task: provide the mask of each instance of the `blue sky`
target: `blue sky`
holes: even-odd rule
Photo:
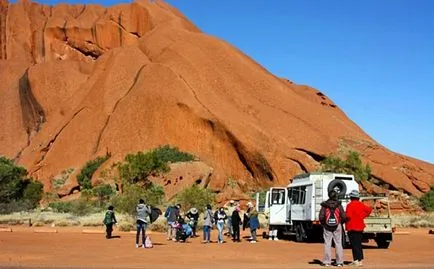
[[[326,94],[374,139],[394,151],[425,160],[434,163],[434,75],[434,0],[365,0],[361,1],[335,0],[277,0],[273,1],[257,0],[167,0],[182,12],[202,30],[207,33],[223,39],[239,48],[274,74],[287,78],[299,84],[305,84],[315,87]],[[120,3],[113,0],[99,1],[90,1],[106,5]],[[51,0],[42,2],[53,5],[59,1]],[[83,3],[88,1],[72,1]]]

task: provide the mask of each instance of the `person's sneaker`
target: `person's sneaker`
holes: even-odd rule
[[[270,236],[268,240],[273,240],[272,236],[271,238]]]
[[[145,248],[145,244],[144,245],[143,243],[142,248]]]
[[[326,263],[322,263],[321,266],[324,267],[330,267],[331,265]]]
[[[256,243],[258,242],[253,240],[251,241],[249,242],[251,243]]]
[[[357,267],[361,266],[361,262],[360,262],[356,260],[356,261],[351,262],[349,265],[352,266]]]
[[[278,241],[280,240],[276,237],[275,236],[274,241]]]
[[[136,248],[139,248],[139,246],[140,245],[136,244]]]
[[[336,267],[343,267],[343,264],[336,264]]]

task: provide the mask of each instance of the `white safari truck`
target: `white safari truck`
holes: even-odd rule
[[[348,194],[353,190],[359,190],[359,185],[355,180],[353,175],[333,173],[306,173],[294,177],[291,183],[286,187],[272,187],[265,195],[265,200],[257,193],[257,207],[258,211],[268,211],[270,230],[278,230],[278,236],[287,235],[295,235],[296,241],[320,241],[322,238],[322,228],[319,222],[319,212],[321,208],[321,202],[328,200],[328,191],[335,190],[345,209],[349,201]],[[365,221],[367,226],[364,233],[364,240],[374,239],[380,248],[387,248],[392,240],[392,228],[389,208],[386,216],[380,216],[376,210]],[[360,200],[372,200],[375,202],[380,199],[385,199],[385,197],[361,197]],[[349,244],[348,238],[345,233],[343,239],[345,246]],[[260,204],[260,200],[265,201],[265,204]]]

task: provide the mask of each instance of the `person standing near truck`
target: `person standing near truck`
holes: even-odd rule
[[[319,220],[323,228],[324,246],[324,257],[322,265],[327,267],[331,265],[331,253],[332,241],[334,241],[336,252],[336,266],[341,267],[343,266],[343,253],[342,234],[343,230],[342,225],[345,221],[346,217],[345,212],[342,206],[340,201],[338,201],[338,195],[336,191],[333,190],[328,193],[329,199],[321,204],[321,209],[319,215]]]
[[[370,215],[373,209],[371,208],[360,201],[360,194],[358,190],[354,190],[349,193],[350,198],[350,202],[346,208],[346,217],[347,215],[346,223],[346,227],[351,245],[353,258],[351,265],[356,266],[362,266],[362,262],[364,258],[362,244],[363,235],[363,231],[365,227],[364,219]]]

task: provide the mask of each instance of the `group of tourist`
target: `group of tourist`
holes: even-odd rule
[[[332,190],[328,193],[329,199],[321,204],[321,209],[319,215],[320,222],[323,227],[324,249],[324,256],[322,265],[326,267],[331,266],[332,257],[331,256],[332,240],[336,250],[336,266],[343,267],[343,223],[345,225],[352,248],[353,259],[352,266],[362,266],[362,262],[364,258],[362,246],[363,232],[365,227],[364,219],[371,214],[372,209],[366,205],[359,201],[360,195],[359,191],[354,190],[349,194],[351,202],[346,206],[346,212],[338,199],[338,193]],[[241,242],[240,237],[240,226],[243,226],[243,230],[248,227],[250,230],[250,243],[257,243],[256,232],[259,227],[258,213],[251,202],[247,203],[247,209],[242,219],[240,215],[241,210],[239,204],[232,200],[226,206],[218,208],[214,213],[210,204],[204,208],[203,221],[203,243],[211,243],[211,230],[215,225],[218,231],[217,242],[220,244],[224,243],[224,233],[225,225],[228,229],[226,234],[231,237],[234,242]],[[181,213],[181,204],[168,206],[164,214],[167,221],[167,240],[184,242],[189,238],[198,237],[197,232],[197,227],[200,215],[198,209],[194,208],[190,208],[185,215]],[[141,234],[142,243],[141,247],[145,248],[153,246],[145,233],[148,222],[148,218],[152,212],[151,207],[147,206],[142,198],[136,207],[137,219],[136,248],[140,247],[139,243]],[[113,209],[110,205],[103,221],[106,226],[106,238],[111,238],[113,229],[113,224],[117,223]],[[273,231],[269,231],[273,238],[277,239],[277,235]]]
[[[203,243],[211,243],[211,231],[214,226],[218,229],[217,242],[218,244],[224,243],[224,231],[226,226],[228,230],[226,234],[231,237],[233,242],[241,242],[240,237],[240,226],[243,225],[243,229],[250,228],[251,235],[250,240],[251,243],[256,243],[256,232],[259,227],[258,213],[250,201],[247,205],[247,210],[244,214],[242,219],[240,215],[241,210],[239,204],[232,200],[225,206],[217,209],[213,213],[212,206],[208,204],[204,209],[203,220]],[[184,216],[181,213],[181,205],[177,204],[167,208],[164,215],[167,220],[167,240],[180,241],[184,241],[182,237],[198,237],[197,232],[197,225],[199,221],[199,212],[197,208],[190,208]],[[185,217],[189,221],[185,224]],[[191,235],[188,231],[191,226]]]
[[[338,193],[332,190],[328,193],[329,199],[321,204],[321,209],[319,215],[320,222],[323,227],[324,247],[324,256],[322,265],[326,267],[331,266],[331,255],[332,241],[334,241],[336,252],[336,266],[341,267],[343,266],[343,223],[345,225],[351,245],[353,258],[352,266],[362,266],[362,262],[364,258],[362,246],[363,232],[365,227],[364,220],[367,216],[369,216],[372,210],[370,207],[359,201],[361,195],[357,189],[350,192],[350,202],[346,207],[346,212],[342,207],[341,203],[338,199]]]

